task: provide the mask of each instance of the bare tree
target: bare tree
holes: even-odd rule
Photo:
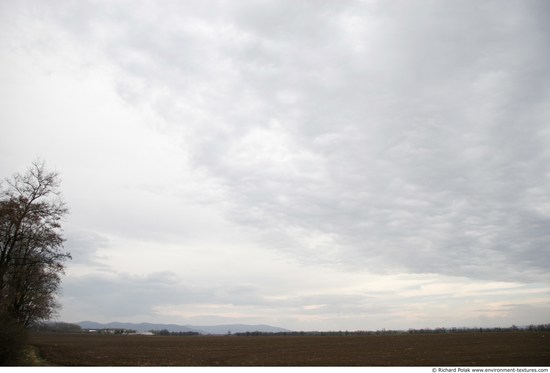
[[[47,170],[43,161],[35,161],[25,174],[16,174],[10,179],[6,179],[6,187],[0,186],[0,312],[20,324],[26,326],[40,320],[48,319],[57,307],[55,296],[59,288],[60,276],[63,272],[65,260],[70,259],[70,254],[63,251],[64,240],[62,235],[61,220],[69,211],[60,197],[59,187],[60,181],[58,173]]]

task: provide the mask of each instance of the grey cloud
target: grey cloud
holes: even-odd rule
[[[124,15],[117,6],[108,14],[93,8],[75,15],[87,20],[90,40],[121,72],[118,83],[123,96],[148,104],[181,131],[192,162],[222,184],[229,218],[260,232],[262,243],[293,255],[301,261],[386,272],[441,273],[487,279],[538,281],[547,279],[549,205],[545,191],[550,187],[548,112],[549,88],[548,5],[544,2],[442,2],[438,1],[377,3],[345,2],[268,2],[234,4],[217,3],[208,11],[194,3],[167,3],[172,28],[163,24],[160,10],[148,12],[147,3]],[[111,35],[95,35],[93,24],[99,22],[117,30]]]
[[[523,304],[504,304],[495,309],[485,309],[475,310],[482,313],[485,312],[495,315],[491,317],[485,316],[481,316],[479,320],[482,324],[490,326],[495,325],[495,322],[502,320],[507,320],[507,322],[519,326],[526,326],[535,324],[539,321],[532,321],[535,320],[547,320],[547,315],[550,311],[550,304],[544,304],[529,305]]]
[[[377,299],[377,297],[372,295],[356,294],[349,295],[337,294],[319,294],[315,295],[297,297],[288,303],[287,306],[294,307],[294,312],[308,313],[322,315],[336,314],[341,316],[350,315],[354,315],[359,318],[362,315],[369,315],[370,318],[374,315],[379,315],[391,312],[394,309],[388,299]]]
[[[536,216],[528,212],[538,202],[524,195],[532,188],[548,185],[548,136],[541,104],[548,101],[547,68],[541,67],[549,53],[541,29],[531,25],[531,20],[540,18],[537,8],[514,2],[501,18],[495,4],[480,6],[470,3],[455,5],[430,3],[420,7],[382,9],[389,17],[378,42],[387,44],[388,48],[375,48],[371,57],[336,48],[321,51],[318,65],[297,64],[283,67],[272,79],[283,85],[287,76],[300,78],[289,81],[288,87],[258,85],[255,92],[274,106],[273,115],[279,119],[290,138],[288,156],[308,151],[319,158],[301,168],[294,161],[288,165],[297,168],[298,174],[287,179],[287,169],[270,173],[267,161],[255,169],[232,168],[222,147],[216,154],[219,160],[209,158],[207,166],[215,173],[225,175],[239,206],[235,215],[246,216],[248,211],[256,211],[251,220],[262,218],[261,227],[272,224],[278,234],[293,227],[335,234],[341,250],[328,261],[368,267],[463,275],[484,278],[532,280],[544,275],[545,262],[533,260],[547,250],[548,236],[540,230],[533,240],[533,228],[547,226],[548,215]],[[320,51],[314,47],[302,49],[289,35],[288,60],[298,60]],[[272,92],[284,88],[305,99],[293,104],[277,103]],[[324,148],[315,147],[315,140],[332,133],[339,140]],[[306,179],[308,169],[321,165],[322,179]],[[305,251],[298,240],[288,251],[303,251],[310,259],[314,251]],[[355,61],[351,67],[338,65],[345,59]],[[314,255],[323,259],[324,246]],[[287,195],[291,203],[280,202]],[[239,182],[252,177],[252,183]],[[336,84],[322,84],[325,79]],[[459,15],[475,14],[473,18]]]
[[[108,248],[110,244],[108,239],[100,234],[89,231],[70,231],[65,235],[66,241],[64,247],[70,253],[72,257],[71,263],[98,266],[104,266],[101,262],[101,257],[99,251],[102,249]]]
[[[165,272],[159,272],[141,276],[136,276],[113,273],[109,276],[101,275],[90,275],[66,278],[63,285],[63,296],[75,299],[81,309],[91,309],[97,317],[129,317],[139,315],[153,315],[155,306],[161,304],[171,304],[178,303],[183,299],[188,300],[194,297],[193,290],[181,284],[173,273]]]
[[[109,273],[93,274],[81,276],[68,276],[63,282],[63,296],[73,299],[72,303],[77,304],[79,308],[92,310],[97,317],[118,317],[155,316],[155,307],[171,305],[206,304],[217,304],[253,307],[261,307],[270,303],[265,301],[262,289],[252,285],[223,286],[217,285],[187,285],[181,281],[176,273],[170,272],[156,272],[145,275],[132,275],[113,271]]]

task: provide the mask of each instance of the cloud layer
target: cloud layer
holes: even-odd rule
[[[524,287],[547,289],[537,296],[542,310],[547,306],[550,229],[550,142],[549,5],[543,1],[420,1],[343,1],[333,2],[293,1],[131,2],[91,2],[2,4],[2,54],[6,57],[3,96],[6,128],[1,169],[12,172],[37,152],[54,162],[64,175],[73,215],[69,245],[78,255],[72,275],[93,276],[79,261],[98,265],[100,282],[79,276],[67,285],[68,290],[103,285],[105,289],[136,288],[154,281],[137,273],[172,273],[192,289],[198,280],[178,273],[174,261],[206,264],[211,259],[209,279],[231,278],[227,289],[261,283],[252,293],[267,291],[274,297],[284,296],[272,284],[289,269],[316,268],[319,277],[328,272],[336,279],[351,271],[361,291],[314,289],[296,284],[304,312],[338,314],[342,303],[353,316],[404,306],[391,300],[403,294],[403,288],[384,293],[376,308],[355,298],[377,289],[363,284],[364,273],[381,278],[431,276],[435,279],[488,286],[497,283],[518,297]],[[258,315],[293,306],[289,297],[281,304],[262,304],[269,296],[234,295],[234,301],[218,298],[214,283],[199,291],[211,295],[212,304],[248,302]],[[142,310],[144,314],[170,309],[171,300],[154,298]],[[269,259],[276,263],[264,282],[246,267],[268,268]],[[236,276],[221,267],[222,256],[248,275]],[[407,298],[417,308],[439,298],[436,291],[431,297]],[[118,274],[116,284],[102,276],[107,267]],[[31,137],[24,146],[14,146],[10,138]],[[152,248],[160,259],[146,259]],[[133,263],[122,271],[124,257]]]

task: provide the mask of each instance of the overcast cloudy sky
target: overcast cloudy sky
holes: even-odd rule
[[[66,247],[73,255],[64,278],[59,320],[166,322],[185,324],[264,323],[296,330],[338,330],[454,326],[504,326],[550,323],[550,1],[495,1],[304,1],[287,0],[179,1],[0,1],[0,176],[6,177],[26,169],[37,156],[62,175],[62,191],[71,211],[65,223]]]

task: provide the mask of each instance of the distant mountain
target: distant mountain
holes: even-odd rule
[[[219,335],[231,333],[260,332],[287,332],[291,330],[265,325],[230,324],[226,325],[202,326],[168,324],[146,323],[131,323],[113,322],[104,324],[90,321],[82,321],[82,322],[75,323],[84,329],[130,329],[138,331],[161,330],[165,329],[171,332],[197,332],[203,334],[214,334]]]
[[[261,324],[261,325],[234,324],[233,324],[229,324],[225,325],[205,326],[189,326],[205,333],[202,334],[225,334],[232,333],[259,332],[269,332],[273,333],[282,332],[289,332],[290,330],[278,327],[275,327]]]
[[[200,332],[202,331],[186,326],[171,324],[141,323],[131,323],[113,322],[105,324],[89,321],[82,321],[82,322],[75,323],[81,327],[81,328],[86,329],[132,329],[138,331],[161,330],[165,329],[171,332]]]

